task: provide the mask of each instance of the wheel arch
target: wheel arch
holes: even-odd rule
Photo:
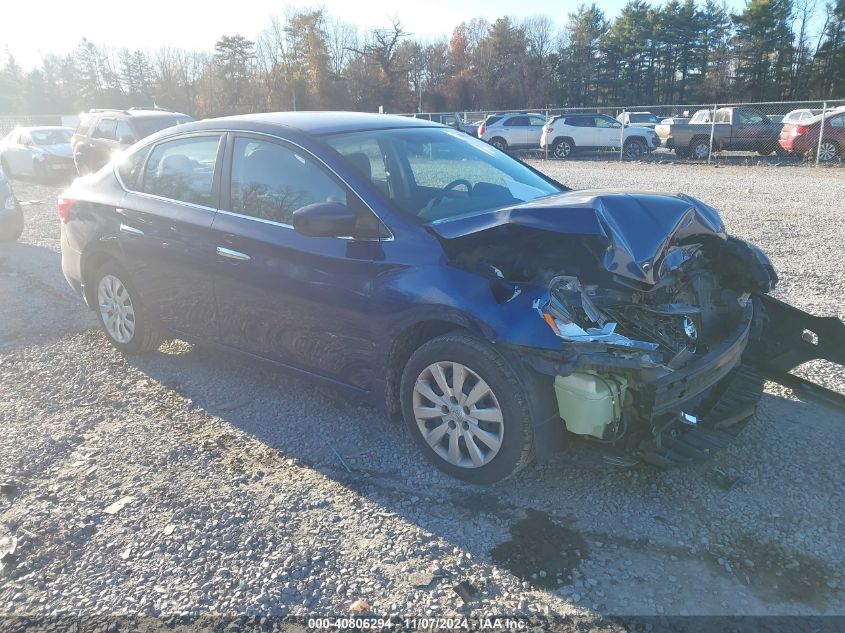
[[[96,298],[96,291],[92,277],[99,268],[108,261],[113,261],[119,264],[120,259],[117,253],[107,248],[99,248],[91,252],[84,254],[81,261],[80,270],[84,300],[90,309],[94,309],[97,303]]]
[[[399,393],[402,371],[413,353],[426,342],[444,334],[457,331],[463,331],[471,333],[478,332],[466,322],[438,318],[419,321],[408,326],[397,334],[393,339],[389,347],[385,368],[385,403],[388,414],[392,417],[397,417],[401,415]]]

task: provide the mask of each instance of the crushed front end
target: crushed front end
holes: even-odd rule
[[[520,301],[533,312],[536,324],[551,331],[559,342],[555,349],[516,344],[514,351],[530,368],[551,380],[557,407],[557,425],[591,444],[605,448],[606,458],[621,464],[643,461],[666,468],[703,460],[732,440],[752,417],[766,379],[787,383],[788,370],[815,357],[845,364],[845,324],[834,318],[820,320],[768,297],[778,280],[769,259],[756,247],[727,235],[715,210],[687,196],[574,191],[554,199],[435,227],[455,265],[489,275],[493,292],[502,304]],[[819,333],[812,343],[805,340],[808,330]]]

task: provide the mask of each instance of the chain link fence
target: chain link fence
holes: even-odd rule
[[[494,144],[510,151],[533,154],[546,159],[559,159],[581,157],[597,160],[683,160],[703,162],[749,162],[757,158],[782,162],[842,165],[845,152],[845,99],[809,101],[698,104],[668,104],[610,107],[547,108],[514,110],[415,113],[405,115],[462,127],[466,131]]]
[[[26,115],[0,114],[0,136],[4,136],[17,127],[22,126],[59,126],[68,124],[65,121],[69,118],[77,118],[70,115],[63,115],[59,114],[53,115]]]

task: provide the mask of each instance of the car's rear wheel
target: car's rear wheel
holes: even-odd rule
[[[633,138],[626,141],[623,148],[626,157],[633,160],[639,159],[647,152],[646,144],[640,138]]]
[[[97,271],[94,276],[94,295],[96,303],[95,308],[100,325],[112,345],[124,354],[135,354],[157,350],[161,342],[161,338],[149,317],[126,271],[114,261],[106,261]]]
[[[710,153],[710,144],[708,139],[699,139],[691,142],[689,150],[691,157],[697,160],[706,160]]]
[[[508,147],[508,144],[506,140],[500,137],[495,137],[491,139],[490,144],[502,151],[506,151]]]
[[[824,141],[823,139],[817,150],[819,160],[822,162],[828,162],[833,160],[839,155],[839,147],[833,140]]]
[[[438,468],[453,477],[477,484],[489,484],[505,479],[525,467],[533,458],[533,442],[528,389],[508,361],[484,341],[463,333],[452,333],[435,338],[421,346],[410,358],[403,372],[400,387],[400,397],[403,415],[407,427],[425,456]]]
[[[566,159],[571,155],[574,148],[572,142],[568,139],[557,139],[552,146],[552,153],[555,158],[562,159]]]
[[[22,234],[24,227],[24,217],[22,211],[18,208],[11,219],[8,219],[4,222],[0,223],[0,242],[13,242],[19,239]]]

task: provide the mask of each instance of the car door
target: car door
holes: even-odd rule
[[[622,133],[622,124],[611,117],[604,115],[599,115],[593,118],[595,119],[594,137],[596,140],[593,145],[600,148],[612,148],[620,146]]]
[[[502,135],[510,147],[524,147],[527,143],[529,122],[527,116],[522,115],[507,117],[502,124]]]
[[[211,228],[219,197],[219,176],[222,166],[223,134],[201,133],[164,141],[135,152],[117,168],[126,192],[118,211],[120,224],[118,240],[124,256],[124,262],[145,304],[167,329],[192,337],[217,340],[217,330],[213,286],[213,267],[216,261]]]
[[[734,137],[731,144],[731,149],[744,150],[754,150],[774,139],[774,128],[769,120],[762,114],[753,110],[741,109],[736,109],[733,114],[735,119],[733,129]]]
[[[371,214],[355,195],[312,155],[298,147],[273,138],[233,133],[226,161],[227,183],[224,204],[213,223],[214,242],[217,258],[214,267],[214,285],[219,317],[221,342],[231,347],[342,383],[365,389],[370,383],[374,345],[371,330],[371,291],[374,271],[373,260],[383,257],[377,233],[366,239],[303,236],[292,228],[294,210],[316,202],[337,202],[358,208],[360,214]]]

